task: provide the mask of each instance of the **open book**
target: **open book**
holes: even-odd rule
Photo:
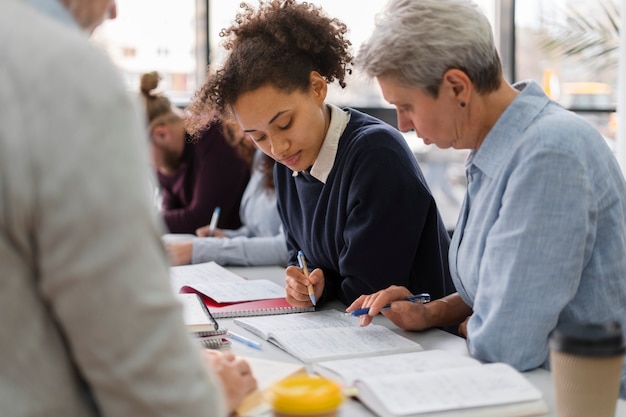
[[[377,415],[385,417],[516,417],[542,415],[547,414],[548,409],[539,390],[535,387],[518,371],[505,363],[491,363],[478,366],[432,370],[420,372],[381,375],[360,377],[355,382],[358,398]]]
[[[333,359],[405,352],[423,350],[419,344],[408,339],[383,326],[377,325],[370,325],[366,327],[360,327],[358,319],[346,315],[342,312],[335,310],[325,310],[278,317],[273,316],[242,318],[233,320],[236,324],[267,340],[303,362],[308,363]]]
[[[310,367],[313,372],[334,380],[345,386],[350,387],[359,379],[369,376],[397,375],[403,373],[414,373],[447,368],[457,368],[482,366],[481,362],[471,357],[440,350],[426,350],[422,351],[373,356],[365,361],[361,358],[351,358],[317,362]]]
[[[431,350],[370,357],[366,360],[355,358],[320,362],[312,365],[312,371],[350,387],[356,387],[356,396],[369,408],[379,416],[390,417],[400,416],[439,417],[457,416],[472,417],[514,417],[547,414],[548,409],[538,390],[516,370],[505,364],[483,364],[474,358],[440,350]]]
[[[184,293],[197,293],[215,318],[252,316],[259,315],[282,314],[309,311],[313,311],[315,307],[303,308],[291,306],[285,298],[285,289],[272,281],[264,279],[248,280],[234,273],[214,262],[170,267],[170,281],[174,291]]]

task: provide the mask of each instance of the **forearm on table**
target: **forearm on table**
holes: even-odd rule
[[[430,327],[440,327],[445,326],[458,325],[470,315],[472,314],[472,309],[468,306],[467,306],[458,293],[454,293],[442,298],[432,301],[426,305],[429,315],[429,323]]]

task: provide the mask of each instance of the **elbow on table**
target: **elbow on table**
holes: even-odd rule
[[[468,349],[471,355],[483,362],[503,362],[510,365],[520,372],[529,371],[546,365],[548,360],[548,353],[547,343],[543,349],[538,349],[528,346],[528,341],[517,343],[498,344],[487,341],[484,342],[468,339]]]

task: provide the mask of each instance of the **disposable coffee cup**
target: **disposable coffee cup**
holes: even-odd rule
[[[549,341],[551,369],[554,387],[557,417],[614,417],[619,391],[625,348],[621,326],[616,322],[603,325],[595,324],[561,324],[551,333]]]

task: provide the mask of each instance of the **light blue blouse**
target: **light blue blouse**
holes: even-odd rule
[[[257,167],[263,155],[260,151],[256,151],[252,175],[242,197],[240,209],[240,217],[244,226],[236,230],[223,230],[228,238],[195,238],[193,242],[192,263],[197,263],[214,261],[221,265],[259,266],[266,265],[281,265],[286,266],[288,257],[287,247],[281,221],[278,212],[276,204],[276,196],[274,190],[269,190],[263,187],[264,175]]]
[[[626,332],[626,185],[617,162],[601,135],[581,118],[549,100],[537,84],[531,82],[515,85],[521,92],[499,119],[478,150],[472,151],[466,163],[468,189],[450,247],[451,274],[459,294],[474,312],[468,323],[468,346],[471,354],[482,361],[505,361],[522,371],[541,366],[548,367],[548,335],[560,322],[600,323],[617,320]],[[620,396],[626,397],[624,371]]]

